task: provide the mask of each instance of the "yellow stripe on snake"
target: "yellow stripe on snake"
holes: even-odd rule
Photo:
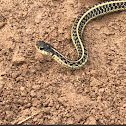
[[[108,13],[117,11],[126,9],[126,0],[116,0],[114,1],[109,1],[99,4],[95,5],[91,7],[90,7],[76,19],[73,25],[71,33],[72,40],[78,53],[78,57],[77,60],[71,61],[66,58],[58,51],[51,45],[47,43],[43,42],[45,41],[40,41],[36,42],[36,48],[43,54],[50,55],[58,62],[64,66],[68,67],[72,69],[78,68],[84,65],[86,62],[88,58],[88,53],[83,42],[82,37],[83,30],[88,22],[93,19],[99,16],[104,15]]]

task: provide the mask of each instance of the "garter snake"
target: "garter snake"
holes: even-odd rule
[[[43,41],[40,41],[36,42],[36,47],[42,54],[51,55],[55,60],[61,64],[62,64],[67,67],[74,69],[74,68],[78,68],[84,65],[86,62],[88,58],[88,53],[83,42],[82,37],[83,30],[87,23],[91,20],[97,17],[108,13],[126,9],[126,0],[115,0],[113,1],[109,1],[94,5],[94,6],[87,8],[87,10],[80,15],[75,21],[72,28],[71,33],[71,37],[75,47],[78,53],[78,57],[77,60],[71,61],[66,58],[58,51],[51,45]]]

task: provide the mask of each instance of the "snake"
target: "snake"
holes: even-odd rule
[[[35,45],[36,49],[42,53],[43,54],[53,56],[51,57],[59,63],[68,68],[75,69],[77,69],[83,66],[86,62],[88,58],[88,52],[83,41],[83,31],[88,22],[93,19],[99,16],[107,14],[113,12],[126,9],[126,0],[114,0],[112,1],[108,1],[96,4],[96,5],[89,7],[82,13],[78,17],[74,22],[73,26],[72,27],[71,34],[71,38],[74,45],[77,51],[78,55],[79,56],[75,59],[77,60],[70,60],[68,59],[56,49],[51,45],[50,44],[43,41],[37,41]]]

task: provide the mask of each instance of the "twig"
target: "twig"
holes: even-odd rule
[[[0,29],[3,28],[6,24],[7,23],[4,22],[0,23]]]
[[[39,114],[41,111],[38,112],[28,117],[21,121],[16,124],[19,125],[20,125],[26,121]]]

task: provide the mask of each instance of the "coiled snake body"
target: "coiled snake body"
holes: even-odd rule
[[[55,60],[61,64],[62,64],[67,67],[74,69],[74,68],[78,68],[84,65],[86,62],[88,58],[88,53],[85,47],[83,42],[82,37],[83,30],[86,25],[90,20],[95,18],[101,15],[103,15],[112,12],[120,10],[122,10],[126,9],[126,0],[114,0],[116,1],[111,1],[95,5],[95,6],[90,7],[76,19],[73,25],[71,33],[72,40],[78,53],[78,57],[77,60],[72,61],[67,59],[58,51],[52,46],[50,44],[43,42],[45,41],[40,41],[36,42],[36,47],[42,54],[51,55]]]

